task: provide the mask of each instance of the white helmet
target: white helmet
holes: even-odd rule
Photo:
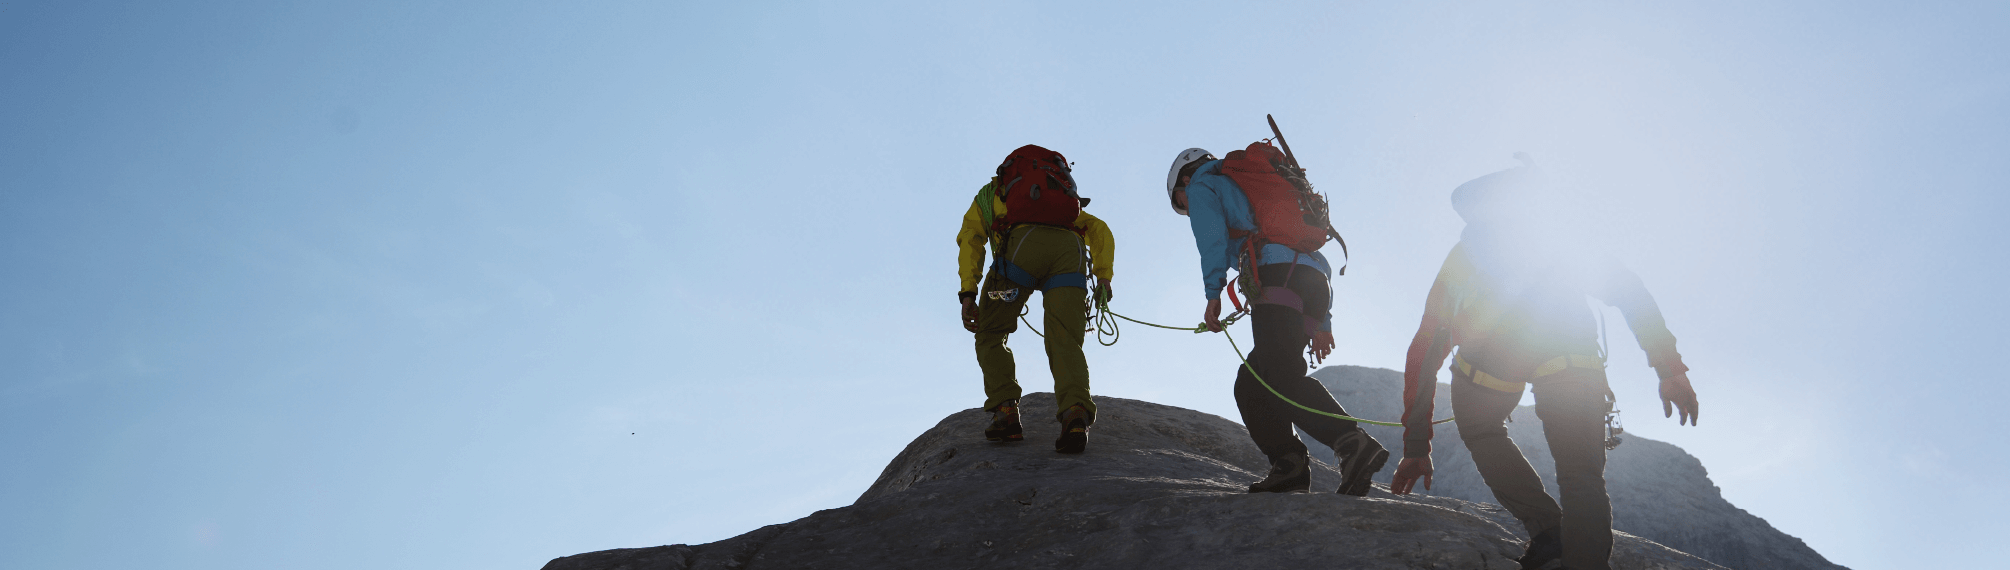
[[[1200,162],[1215,160],[1214,156],[1204,149],[1198,148],[1189,148],[1179,154],[1172,164],[1168,174],[1167,187],[1169,202],[1178,186],[1180,174],[1188,165]],[[1173,209],[1181,215],[1188,215],[1187,210],[1179,206],[1176,201],[1172,203]]]

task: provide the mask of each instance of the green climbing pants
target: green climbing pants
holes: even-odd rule
[[[1020,312],[1037,288],[1013,282],[996,265],[988,274],[978,300],[979,314],[975,346],[987,396],[985,411],[993,410],[1002,402],[1019,399],[1023,393],[1016,377],[1016,365],[1011,351],[1007,346],[1007,335],[1016,331]],[[1057,418],[1071,406],[1082,405],[1088,413],[1088,422],[1094,424],[1096,408],[1089,391],[1089,373],[1082,347],[1085,340],[1087,292],[1083,287],[1063,286],[1042,290],[1044,314],[1045,349],[1055,383]],[[1002,259],[1042,282],[1057,275],[1082,274],[1087,270],[1081,237],[1068,229],[1040,225],[1024,224],[1014,227],[1006,236]]]
[[[1541,478],[1508,435],[1505,422],[1522,397],[1519,383],[1512,393],[1476,384],[1470,372],[1462,373],[1454,366],[1451,401],[1456,426],[1481,475],[1501,505],[1522,522],[1531,537],[1551,529],[1560,529],[1564,566],[1575,569],[1610,570],[1609,559],[1613,544],[1612,513],[1604,475],[1606,460],[1604,417],[1612,409],[1604,370],[1572,368],[1531,383],[1536,397],[1535,409],[1555,463],[1561,502],[1547,494]]]

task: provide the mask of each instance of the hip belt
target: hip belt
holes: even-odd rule
[[[1062,273],[1051,275],[1044,279],[1035,278],[1032,273],[1012,262],[1002,249],[994,252],[994,262],[991,269],[995,272],[1001,272],[1006,279],[1021,287],[1042,291],[1062,287],[1077,287],[1087,289],[1088,275],[1083,272]],[[1022,223],[1014,225],[1011,231],[1016,231],[1023,227],[1035,227],[1048,228],[1074,232],[1071,228],[1035,223]]]
[[[1582,355],[1563,355],[1550,360],[1538,366],[1528,380],[1533,381],[1562,372],[1570,368],[1578,368],[1600,370],[1604,369],[1604,362],[1597,357]],[[1463,359],[1462,354],[1454,357],[1454,366],[1459,374],[1469,376],[1475,384],[1498,391],[1514,393],[1525,389],[1526,382],[1507,381],[1478,369]]]
[[[993,265],[993,271],[1002,271],[1005,278],[1018,286],[1043,291],[1060,287],[1072,287],[1087,288],[1087,273],[1063,273],[1052,275],[1043,280],[1036,278],[1028,271],[1000,256]]]

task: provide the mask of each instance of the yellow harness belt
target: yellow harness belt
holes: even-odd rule
[[[1478,370],[1463,359],[1462,355],[1456,355],[1453,363],[1460,374],[1470,376],[1474,384],[1498,391],[1513,393],[1520,392],[1525,389],[1526,382],[1512,382],[1501,379],[1482,370]],[[1561,372],[1569,368],[1579,368],[1601,370],[1605,367],[1598,357],[1581,355],[1565,355],[1549,360],[1536,368],[1530,379],[1535,380]]]

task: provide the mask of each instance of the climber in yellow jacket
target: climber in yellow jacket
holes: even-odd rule
[[[1022,308],[1035,290],[1043,295],[1045,348],[1055,382],[1058,420],[1063,426],[1055,448],[1062,453],[1080,453],[1086,444],[1088,427],[1095,422],[1095,404],[1090,395],[1088,367],[1083,352],[1088,303],[1088,275],[1095,275],[1097,297],[1106,300],[1111,296],[1113,237],[1108,227],[1097,217],[1078,210],[1090,200],[1076,197],[1064,169],[1056,185],[1066,184],[1066,194],[1048,189],[1049,199],[1079,200],[1072,212],[1072,223],[1062,224],[1015,220],[1005,198],[999,196],[997,177],[982,187],[966,213],[958,236],[961,315],[964,327],[975,334],[976,351],[987,397],[984,408],[994,416],[984,435],[990,441],[1019,441],[1023,438],[1018,409],[1022,391],[1016,377],[1016,365],[1006,341],[1009,334],[1016,331]],[[993,259],[985,276],[987,251]]]

